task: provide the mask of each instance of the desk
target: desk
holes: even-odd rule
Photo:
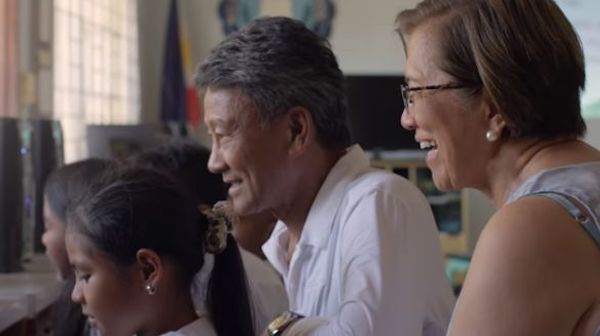
[[[21,321],[34,319],[38,314],[50,306],[59,297],[63,284],[57,277],[56,273],[52,268],[44,255],[35,255],[25,266],[25,272],[4,274],[0,274],[0,334],[5,330],[10,327]]]

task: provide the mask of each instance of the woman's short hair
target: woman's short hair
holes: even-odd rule
[[[493,106],[503,115],[507,123],[508,135],[515,138],[522,137],[551,138],[566,136],[579,138],[585,134],[586,126],[581,114],[580,93],[585,83],[585,71],[583,51],[574,28],[553,0],[425,0],[413,9],[402,11],[396,18],[397,28],[403,39],[422,24],[432,24],[440,45],[442,60],[439,68],[455,78],[457,82],[481,89],[481,93],[489,97]]]

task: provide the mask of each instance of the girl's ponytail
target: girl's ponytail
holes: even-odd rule
[[[254,336],[254,332],[252,312],[248,287],[244,268],[239,248],[235,240],[231,234],[227,234],[226,242],[226,246],[223,251],[215,255],[215,262],[209,282],[207,296],[207,306],[210,313],[213,324],[219,336]]]

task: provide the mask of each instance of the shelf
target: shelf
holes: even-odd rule
[[[445,205],[453,203],[460,203],[461,201],[461,197],[460,193],[448,192],[450,193],[445,193],[440,195],[436,195],[428,196],[426,197],[428,201],[431,205]]]
[[[417,186],[423,193],[431,206],[439,230],[442,249],[446,254],[467,254],[469,250],[469,217],[468,200],[465,191],[458,191],[442,192],[436,188],[429,169],[424,162],[425,151],[398,151],[396,152],[379,152],[376,159],[371,160],[372,166],[390,171],[406,178]]]

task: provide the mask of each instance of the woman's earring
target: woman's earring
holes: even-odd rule
[[[149,283],[148,282],[145,286],[145,289],[148,294],[148,295],[152,296],[155,295],[156,291],[156,288]]]
[[[499,133],[495,131],[492,130],[488,130],[485,135],[487,141],[489,142],[493,142],[499,139]]]

